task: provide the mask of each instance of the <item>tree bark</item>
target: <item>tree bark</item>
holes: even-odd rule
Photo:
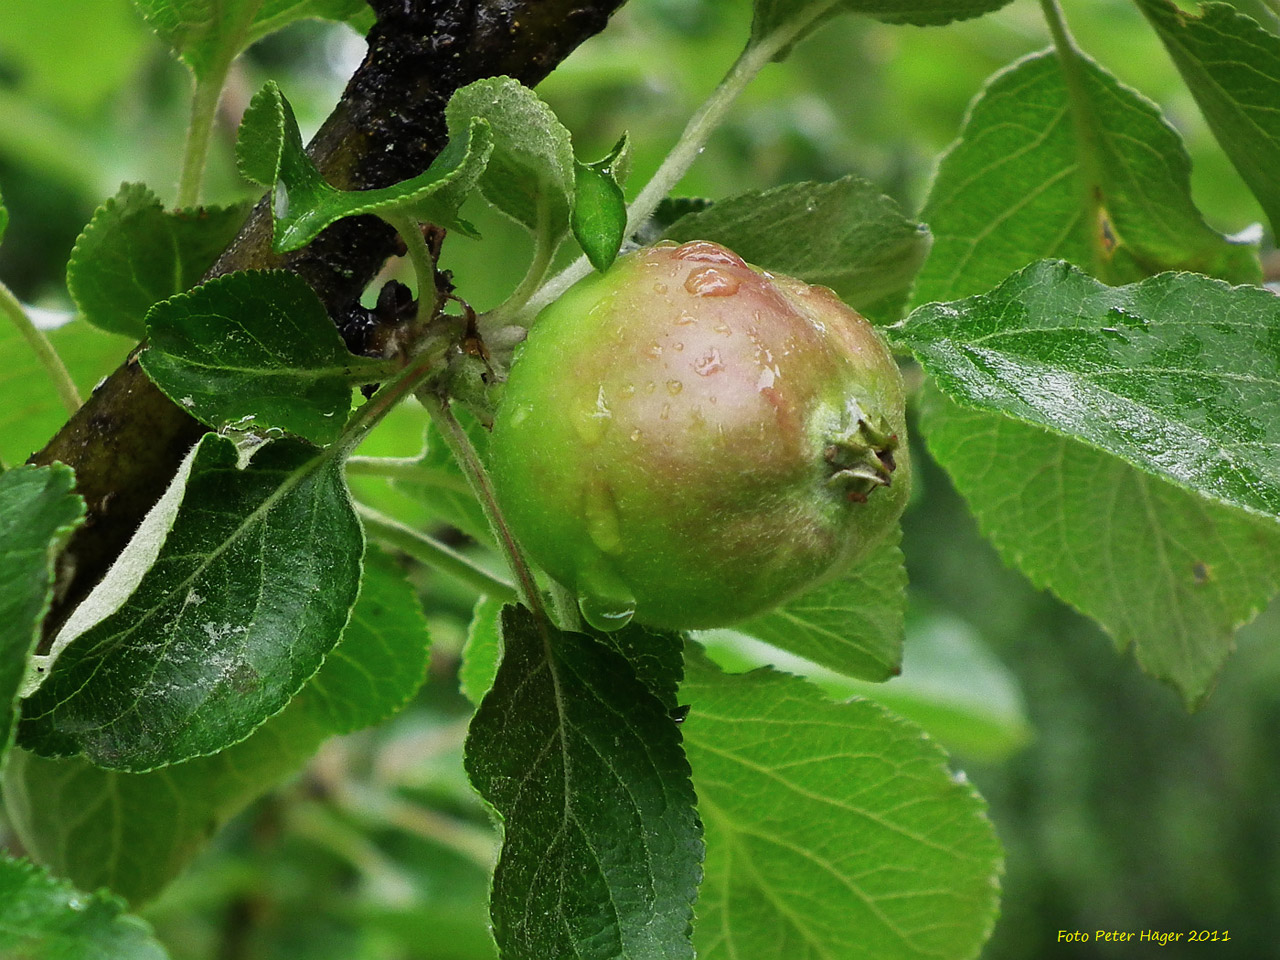
[[[369,0],[378,18],[368,35],[368,52],[337,105],[307,149],[327,181],[344,190],[389,186],[423,171],[445,145],[444,109],[453,91],[477,79],[506,74],[534,86],[586,38],[600,31],[623,0]],[[139,368],[136,349],[43,449],[31,457],[31,463],[65,462],[76,469],[78,492],[87,500],[87,520],[63,552],[54,607],[45,623],[49,637],[103,575],[172,478],[181,459],[206,429],[154,387]],[[210,277],[242,269],[288,268],[307,280],[336,319],[352,306],[398,244],[394,231],[377,217],[363,216],[337,222],[305,249],[281,256],[270,251],[271,218],[266,197],[257,205],[239,234],[210,271]]]

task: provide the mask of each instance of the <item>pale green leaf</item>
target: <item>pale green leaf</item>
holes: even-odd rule
[[[798,182],[764,191],[753,191],[719,201],[705,210],[686,214],[665,231],[667,237],[680,241],[701,239],[719,242],[761,268],[828,287],[857,310],[877,320],[891,320],[899,317],[911,286],[930,248],[929,229],[903,216],[895,203],[866,181],[847,176],[831,183]]]
[[[907,580],[899,543],[901,536],[899,529],[843,576],[809,591],[771,611],[739,625],[734,629],[847,676],[880,682],[900,673]]]
[[[124,904],[106,893],[84,894],[64,882],[56,880],[29,862],[0,856],[0,955],[7,960],[167,960],[168,955],[154,938],[147,924],[135,917],[124,914]]]
[[[288,271],[252,271],[224,275],[157,305],[146,317],[149,346],[139,360],[147,374],[170,398],[200,420],[218,428],[231,424],[259,432],[281,429],[319,444],[331,443],[340,434],[350,411],[353,384],[380,380],[388,370],[375,360],[351,355],[318,297],[298,275]]]
[[[67,267],[67,287],[83,318],[101,329],[139,339],[145,336],[144,317],[153,304],[194,287],[238,232],[249,210],[247,205],[166,212],[159,200],[145,185],[125,183],[117,194],[100,206],[76,242]]]
[[[965,495],[984,532],[1005,559],[1031,579],[1098,621],[1113,637],[1121,651],[1132,646],[1138,661],[1148,672],[1173,684],[1193,707],[1203,699],[1233,646],[1234,629],[1251,620],[1280,586],[1280,526],[1210,502],[1092,448],[1005,417],[961,408],[935,395],[925,407],[923,425],[931,448]]]
[[[680,696],[692,706],[683,730],[706,830],[707,857],[694,937],[699,957],[708,960],[946,960],[977,957],[995,922],[1002,855],[983,803],[964,777],[948,770],[946,754],[918,728],[865,699],[835,704],[803,680],[763,668],[744,675],[726,675],[700,654],[690,650]]]
[[[922,25],[938,25],[979,16],[1003,7],[1009,0],[753,0],[752,40],[756,43],[767,42],[774,35],[783,34],[793,41],[824,20],[843,12],[857,13],[890,23]]]
[[[84,755],[102,767],[138,771],[213,753],[239,741],[288,703],[339,639],[357,593],[363,541],[336,458],[299,441],[279,441],[259,450],[248,467],[239,468],[233,442],[208,434],[196,449],[178,513],[155,561],[123,604],[63,647],[44,684],[26,702],[19,735],[22,745],[48,756]]]
[[[397,480],[395,486],[415,499],[432,518],[456,528],[481,543],[490,543],[492,536],[487,519],[469,484],[436,426],[428,424],[425,434],[425,449],[418,461],[419,470],[411,479]],[[482,461],[487,457],[489,433],[476,419],[460,411],[459,419]]]
[[[84,518],[84,501],[74,493],[74,472],[61,463],[45,467],[23,466],[0,473],[0,771],[13,738],[19,691],[30,655],[34,652],[52,596],[54,583],[54,560],[64,542]]]
[[[535,233],[556,242],[569,228],[576,186],[575,164],[570,135],[548,106],[529,89],[510,77],[494,77],[473,82],[455,92],[445,112],[451,130],[464,127],[476,118],[488,121],[493,137],[493,153],[480,180],[480,190],[488,202]]]
[[[427,169],[415,177],[389,187],[355,191],[340,190],[327,183],[306,153],[292,108],[272,80],[250,101],[236,146],[241,173],[265,186],[274,186],[273,208],[274,220],[273,248],[279,253],[304,247],[327,226],[342,218],[365,214],[409,216],[474,235],[474,230],[457,216],[457,210],[476,185],[494,148],[489,128],[483,118],[450,123],[448,143]]]
[[[494,878],[491,906],[494,933],[505,960],[546,960],[549,956],[604,960],[693,957],[688,933],[703,853],[695,800],[677,726],[662,703],[638,678],[625,658],[593,638],[540,625],[524,608],[507,607],[502,613],[503,659],[495,683],[475,716],[467,742],[466,765],[473,784],[504,818],[504,845]]]
[[[361,14],[365,8],[365,0],[133,0],[149,25],[193,71],[198,78],[215,76],[225,69],[239,53],[263,37],[297,20],[312,18],[343,20]]]
[[[494,682],[502,652],[501,636],[499,630],[499,619],[504,603],[481,595],[476,602],[461,655],[461,661],[458,672],[460,690],[472,704],[478,707]]]
[[[385,557],[372,550],[366,564],[362,588],[341,643],[288,707],[242,742],[216,754],[140,774],[100,769],[82,758],[50,760],[19,750],[4,782],[5,807],[27,849],[53,870],[85,888],[108,887],[136,904],[149,900],[185,868],[219,828],[256,797],[297,771],[327,737],[386,720],[412,697],[422,682],[427,660],[427,636],[414,593]]]
[[[1254,249],[1231,242],[1208,227],[1191,200],[1188,160],[1180,138],[1150,102],[1087,59],[1072,60],[1079,83],[1073,96],[1057,55],[1045,52],[1022,60],[994,76],[972,105],[960,138],[944,156],[921,215],[934,234],[933,250],[919,276],[913,302],[958,298],[984,291],[1031,261],[1050,257],[1069,260],[1105,282],[1122,284],[1168,269],[1192,270],[1236,282],[1258,280],[1260,273]]]
[[[1164,0],[1138,0],[1138,5],[1159,34],[1218,141],[1271,220],[1273,233],[1280,232],[1280,180],[1276,175],[1280,161],[1280,37],[1262,28],[1255,20],[1225,3],[1203,3],[1198,17]]]

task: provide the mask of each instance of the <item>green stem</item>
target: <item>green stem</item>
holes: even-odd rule
[[[438,347],[421,352],[395,377],[382,385],[374,395],[352,415],[343,432],[330,450],[331,455],[345,461],[379,422],[400,402],[419,388],[427,378],[441,366],[443,359],[443,349]]]
[[[505,603],[515,603],[518,595],[512,584],[488,572],[463,554],[430,536],[407,526],[364,504],[356,503],[356,509],[367,531],[379,540],[425,564],[451,576],[487,596],[498,599]]]
[[[515,578],[521,600],[542,623],[547,620],[535,578],[500,510],[488,475],[469,438],[444,399],[428,391],[421,391],[418,396],[429,412],[462,470],[483,510],[503,554]]]
[[[424,323],[434,317],[439,307],[438,293],[435,281],[435,262],[419,226],[410,216],[388,212],[380,214],[397,232],[405,244],[416,279],[418,290],[417,321]]]
[[[347,476],[369,476],[410,482],[460,493],[470,493],[471,489],[465,480],[450,472],[423,465],[420,458],[404,458],[352,456],[345,461]]]
[[[178,188],[177,209],[194,208],[198,203],[218,105],[230,65],[230,62],[203,77],[196,78]]]
[[[80,408],[82,401],[76,386],[67,369],[50,341],[43,331],[36,327],[20,302],[5,284],[0,283],[0,308],[9,318],[27,342],[45,368],[62,402],[69,414],[73,414]]]
[[[833,4],[834,0],[810,11],[811,15],[790,23],[759,41],[747,46],[712,93],[690,119],[679,139],[655,173],[628,208],[628,217],[624,235],[629,237],[651,216],[658,205],[682,179],[704,148],[712,133],[720,124],[737,98],[759,71]],[[592,267],[584,255],[576,260],[542,287],[529,301],[524,316],[534,315],[565,292],[573,283],[590,273]]]

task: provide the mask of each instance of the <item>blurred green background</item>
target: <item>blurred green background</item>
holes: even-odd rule
[[[1193,716],[1089,623],[1000,564],[944,476],[918,444],[920,489],[904,521],[912,605],[904,676],[878,690],[815,674],[832,696],[871,695],[916,720],[946,745],[986,798],[1008,854],[1003,916],[984,955],[992,960],[1149,956],[1157,949],[1129,944],[1057,944],[1058,930],[1228,930],[1231,940],[1199,947],[1217,958],[1280,958],[1274,930],[1280,907],[1280,616],[1274,608],[1244,632],[1209,704]],[[432,676],[416,702],[388,726],[329,743],[302,778],[246,810],[165,896],[143,910],[177,958],[196,960],[470,960],[493,956],[484,926],[487,877],[495,842],[487,815],[465,781],[459,757],[470,706],[457,690],[457,662],[475,598],[448,580],[417,572],[434,639]],[[95,207],[125,180],[144,181],[169,201],[173,198],[190,81],[121,0],[5,0],[0,10],[0,186],[12,219],[0,253],[0,278],[32,305],[69,313],[64,277],[67,254]],[[995,15],[941,29],[890,27],[845,17],[826,26],[756,80],[681,187],[686,194],[715,197],[792,180],[864,175],[912,212],[920,208],[936,158],[956,136],[968,104],[989,75],[1048,42],[1037,4],[1018,0]],[[641,185],[742,46],[751,14],[747,0],[631,0],[604,34],[585,45],[539,89],[573,133],[580,158],[596,159],[627,129],[636,147],[631,189]],[[1118,0],[1067,0],[1066,15],[1084,50],[1159,104],[1188,142],[1196,197],[1213,226],[1232,233],[1262,220],[1259,209],[1216,147],[1163,50],[1134,7]],[[362,54],[362,39],[345,27],[306,22],[256,45],[233,71],[205,190],[206,201],[226,202],[249,194],[231,158],[236,118],[265,78],[279,79],[307,134],[317,128]],[[460,294],[480,310],[500,302],[522,274],[528,241],[520,231],[478,207],[468,211],[486,240],[450,239],[441,265],[454,271]],[[0,459],[18,462],[57,428],[62,415],[23,347],[5,330],[6,370],[0,370]],[[131,344],[72,323],[53,335],[85,389],[115,366]],[[408,407],[385,422],[364,452],[410,456],[419,449],[424,418]],[[378,481],[361,481],[358,495],[411,521],[420,519],[411,500]],[[770,651],[736,648],[706,637],[725,661],[771,659]]]

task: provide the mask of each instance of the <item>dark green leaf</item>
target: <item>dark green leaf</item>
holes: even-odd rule
[[[914,279],[928,252],[931,238],[925,227],[902,216],[896,204],[867,182],[849,176],[831,183],[793,183],[762,192],[755,191],[719,201],[708,209],[684,216],[668,229],[666,236],[679,241],[702,239],[722,243],[748,261],[765,269],[829,287],[854,308],[881,321],[899,317]]]
[[[459,683],[461,691],[473,705],[478,707],[493,684],[501,657],[502,645],[499,629],[499,619],[504,604],[500,601],[481,596],[476,602],[461,655],[459,670]]]
[[[152,305],[196,285],[239,230],[249,209],[247,205],[166,212],[158,198],[143,184],[123,184],[118,194],[101,205],[78,239],[67,266],[67,287],[81,314],[98,328],[140,339],[145,335],[143,319]]]
[[[225,275],[157,305],[146,317],[150,345],[139,361],[148,375],[169,397],[199,419],[215,427],[252,425],[254,431],[283,430],[320,444],[331,443],[341,432],[350,411],[353,383],[380,379],[387,371],[379,362],[350,354],[319,298],[297,274],[286,271],[254,271]]]
[[[625,168],[629,160],[629,142],[625,133],[605,159],[589,164],[575,162],[576,177],[575,196],[572,213],[572,228],[577,240],[595,269],[603,272],[612,265],[624,240],[627,217],[627,208],[621,185],[625,177]]]
[[[168,955],[153,937],[147,923],[123,913],[124,904],[105,893],[83,894],[69,884],[54,879],[39,868],[26,861],[0,857],[0,955],[7,960],[167,960]]]
[[[1167,269],[1193,270],[1236,282],[1257,280],[1260,276],[1255,250],[1229,241],[1208,227],[1191,200],[1188,160],[1179,136],[1160,116],[1155,106],[1086,59],[1073,59],[1078,84],[1073,94],[1056,55],[1048,53],[1029,57],[993,77],[972,106],[960,139],[944,157],[921,215],[934,233],[934,246],[916,284],[915,303],[979,294],[1029,262],[1048,257],[1068,259],[1108,284],[1130,282]]]
[[[612,648],[628,661],[636,676],[663,704],[670,711],[676,709],[678,688],[683,671],[684,638],[682,634],[657,630],[632,622],[622,629],[606,633],[597,631],[593,634],[599,641]]]
[[[966,406],[1008,415],[1084,442],[1203,496],[1272,518],[1280,515],[1280,298],[1259,287],[1237,287],[1192,274],[1164,274],[1130,286],[1109,288],[1060,261],[1038,263],[1018,272],[988,294],[921,308],[891,330],[896,343],[911,348],[945,394]]]
[[[845,576],[811,590],[768,613],[738,625],[735,629],[847,676],[874,681],[883,681],[900,673],[907,580],[899,543],[901,535],[898,530]]]
[[[54,561],[63,543],[84,517],[84,501],[74,493],[74,472],[61,463],[46,467],[23,466],[0,473],[0,771],[13,738],[19,689],[30,657],[41,634],[41,626],[51,600],[54,582]]]
[[[688,766],[681,751],[679,730],[662,703],[640,682],[624,657],[588,636],[541,627],[524,608],[507,607],[502,616],[504,657],[495,683],[473,721],[466,749],[466,766],[473,783],[505,819],[505,845],[495,873],[491,904],[494,932],[505,960],[544,960],[549,957],[608,958],[692,958],[689,931],[703,850]]]
[[[923,425],[931,448],[966,497],[984,532],[1004,557],[1040,587],[1047,587],[1104,626],[1122,650],[1132,646],[1143,669],[1173,684],[1192,707],[1202,700],[1232,648],[1234,630],[1253,618],[1280,586],[1280,526],[1200,498],[1093,448],[1001,416],[961,408],[934,394],[924,411]]]
[[[85,888],[108,887],[136,904],[153,898],[208,842],[215,831],[256,797],[295,772],[326,738],[385,720],[413,696],[423,679],[427,658],[427,635],[414,593],[385,557],[372,550],[366,562],[362,588],[343,638],[314,677],[288,705],[245,740],[217,754],[139,774],[100,769],[82,758],[51,760],[18,751],[5,782],[5,806],[27,849],[57,872]]]
[[[343,20],[360,14],[365,8],[364,0],[223,0],[212,4],[207,0],[133,0],[151,27],[192,69],[198,78],[214,76],[224,70],[239,53],[263,37],[297,20],[312,18]]]
[[[526,87],[510,77],[494,77],[475,82],[455,92],[445,112],[451,129],[464,128],[477,117],[488,122],[493,133],[493,154],[480,180],[480,191],[491,204],[538,235],[556,243],[569,228],[575,190],[575,161],[569,134],[548,106]]]
[[[64,645],[46,681],[26,702],[20,732],[21,744],[51,757],[82,753],[103,767],[139,771],[216,752],[242,739],[284,706],[314,672],[341,635],[357,592],[363,541],[336,459],[300,441],[280,441],[260,449],[249,466],[240,470],[233,442],[208,434],[196,449],[178,513],[154,563],[122,605],[113,608],[111,573],[100,589],[107,616]]]
[[[1275,107],[1280,101],[1280,38],[1226,3],[1202,3],[1200,16],[1195,16],[1164,0],[1138,0],[1138,5],[1156,29],[1221,146],[1261,204],[1271,222],[1273,233],[1280,235],[1280,147],[1280,114]]]
[[[303,247],[327,226],[341,218],[365,214],[402,214],[474,235],[474,229],[457,218],[457,210],[477,183],[494,146],[488,126],[482,119],[449,124],[449,142],[424,173],[390,187],[357,191],[344,191],[328,185],[305,152],[293,109],[272,80],[252,100],[244,119],[237,145],[238,166],[246,176],[274,189],[273,209],[275,220],[273,246],[278,253]]]
[[[725,675],[700,654],[690,650],[681,696],[692,705],[683,727],[707,834],[707,860],[694,935],[698,956],[707,960],[825,958],[848,960],[976,958],[995,921],[1002,855],[982,802],[964,777],[948,771],[946,754],[918,728],[866,700],[833,704],[805,681],[766,669],[739,676]]]

